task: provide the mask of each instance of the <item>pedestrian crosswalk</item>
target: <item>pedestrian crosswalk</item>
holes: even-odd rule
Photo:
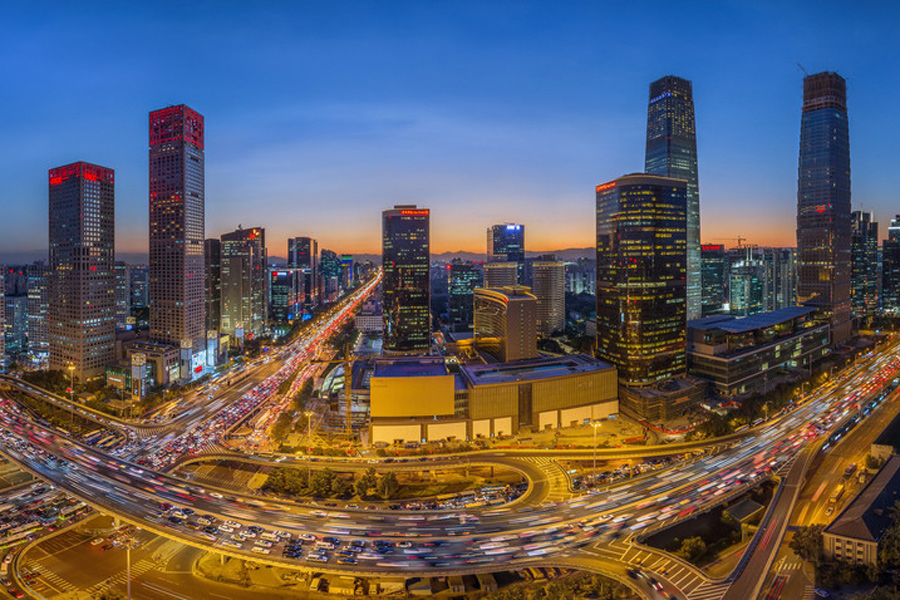
[[[86,590],[90,595],[101,591],[105,589],[114,588],[125,585],[127,577],[127,570],[122,570],[115,575],[90,587]],[[155,564],[151,561],[146,559],[142,559],[131,566],[131,575],[132,579],[138,577],[144,573],[155,568]]]
[[[542,456],[523,456],[516,459],[533,464],[547,477],[548,487],[548,496],[543,500],[549,502],[566,500],[572,498],[574,495],[571,488],[571,482],[564,468],[554,459]]]
[[[720,600],[728,590],[730,586],[730,582],[703,582],[691,591],[688,595],[688,600]]]
[[[54,572],[39,562],[29,563],[28,568],[39,575],[39,581],[44,583],[59,592],[68,592],[76,590],[76,586],[65,580]]]

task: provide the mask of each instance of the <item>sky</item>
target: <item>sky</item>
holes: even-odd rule
[[[318,237],[320,247],[347,253],[380,253],[381,210],[410,202],[432,209],[432,251],[484,251],[486,226],[513,221],[526,225],[526,248],[535,251],[594,246],[595,185],[643,168],[648,83],[668,73],[693,81],[698,143],[702,241],[733,246],[738,235],[760,245],[794,245],[797,163],[803,72],[837,71],[848,80],[853,207],[873,211],[885,238],[890,217],[900,211],[896,174],[899,82],[895,41],[900,7],[888,3],[753,1],[682,2],[321,1],[317,2],[6,2],[0,30],[0,114],[4,115],[0,147],[0,253],[47,249],[47,169],[81,159],[116,169],[116,250],[143,253],[148,247],[147,114],[154,109],[185,102],[206,119],[206,236],[214,237],[240,226],[264,226],[270,255],[285,256],[287,236]]]

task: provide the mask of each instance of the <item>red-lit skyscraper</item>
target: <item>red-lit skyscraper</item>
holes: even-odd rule
[[[205,347],[205,328],[204,239],[205,233],[204,118],[186,105],[178,105],[151,112],[149,116],[149,278],[150,334],[154,340],[180,346],[183,340],[190,340],[195,351]]]
[[[105,366],[114,359],[115,328],[114,227],[114,170],[83,162],[79,162],[49,170],[49,249],[50,277],[48,330],[51,369],[59,370],[82,381],[103,375]]]

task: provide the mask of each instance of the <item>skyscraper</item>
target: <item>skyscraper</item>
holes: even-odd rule
[[[185,104],[152,111],[149,116],[149,275],[150,335],[154,340],[180,347],[183,340],[189,339],[194,350],[200,350],[206,346],[204,282],[205,189],[204,118]]]
[[[265,241],[265,230],[261,228],[240,229],[221,235],[221,319],[220,330],[230,335],[249,337],[258,336],[264,332],[268,321],[268,280],[267,257]]]
[[[524,280],[525,250],[524,235],[524,225],[510,223],[493,225],[487,229],[487,262],[515,262],[518,266],[517,284],[522,284]]]
[[[222,247],[221,240],[217,238],[209,238],[204,241],[205,279],[205,315],[205,327],[207,331],[220,331],[221,326],[222,306]]]
[[[304,269],[304,305],[308,307],[315,306],[319,301],[318,281],[319,277],[319,258],[317,240],[309,237],[288,238],[288,267]]]
[[[430,210],[412,205],[397,205],[392,209],[383,211],[383,251],[382,255],[383,273],[382,287],[383,293],[384,351],[388,353],[403,353],[426,352],[430,349],[431,320],[430,313]]]
[[[700,318],[702,311],[700,225],[700,215],[697,148],[692,83],[688,80],[670,74],[650,83],[645,162],[645,171],[650,174],[685,180],[687,184],[687,236],[686,240],[687,262],[686,312],[688,320]]]
[[[533,263],[533,279],[532,294],[537,298],[537,329],[539,336],[548,337],[565,329],[565,263],[557,261],[538,261]]]
[[[882,255],[882,283],[881,306],[884,311],[894,313],[900,311],[900,215],[896,215],[892,220],[888,232],[888,238],[883,242]]]
[[[702,316],[707,316],[722,311],[725,303],[725,274],[726,270],[725,247],[719,244],[703,244],[701,248],[701,271],[702,293]]]
[[[475,288],[482,286],[483,276],[481,266],[475,263],[456,258],[448,265],[448,312],[449,326],[452,331],[459,332],[472,330],[474,316],[473,307],[473,296]]]
[[[131,314],[131,266],[122,261],[117,261],[114,266],[115,288],[115,320],[117,329],[125,329],[128,325],[127,321]]]
[[[686,276],[686,184],[684,180],[645,174],[631,174],[597,186],[597,348],[601,357],[617,366],[620,379],[624,384],[637,387],[646,386],[684,373],[686,368],[685,280]]]
[[[74,376],[81,381],[101,376],[107,364],[114,360],[115,325],[114,230],[114,170],[83,162],[79,162],[49,170],[49,255],[50,277],[49,330],[50,369],[69,373],[68,366],[74,366]]]
[[[533,358],[537,357],[537,300],[526,286],[506,286],[501,288],[477,288],[474,293],[474,334],[477,346],[504,363]]]
[[[851,306],[850,301],[851,193],[849,131],[846,101],[846,83],[842,77],[832,71],[805,76],[800,139],[797,209],[797,242],[799,267],[798,300],[800,304],[818,307],[824,319],[832,324],[832,343],[841,343],[851,335]]]
[[[35,354],[46,354],[49,350],[48,327],[49,299],[49,269],[47,264],[41,260],[27,266],[27,294],[28,298],[27,311],[28,328],[27,332],[29,351]]]
[[[851,216],[851,308],[854,316],[863,317],[873,315],[878,305],[878,283],[877,262],[878,240],[878,224],[872,220],[872,213],[860,211],[852,211]]]

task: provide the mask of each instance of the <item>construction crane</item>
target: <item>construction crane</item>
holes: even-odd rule
[[[326,360],[321,360],[315,359],[309,362],[316,364],[344,364],[344,390],[346,409],[345,434],[347,435],[348,440],[352,440],[352,395],[351,391],[352,385],[352,361],[349,349],[349,343],[344,347],[344,357],[340,359]]]

